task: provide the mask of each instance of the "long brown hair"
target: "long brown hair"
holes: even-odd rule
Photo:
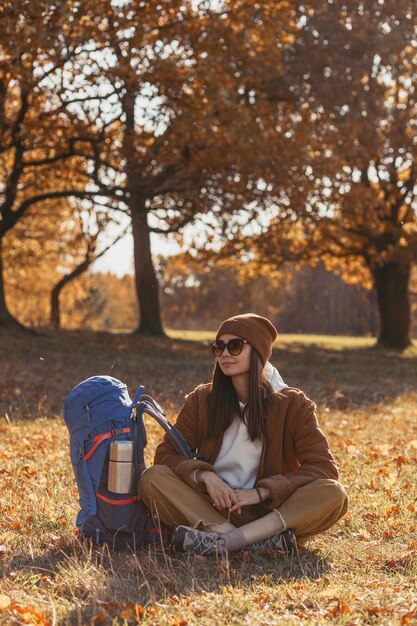
[[[265,415],[272,401],[273,393],[272,386],[264,375],[262,362],[257,352],[251,348],[248,390],[248,401],[242,413],[239,404],[239,400],[233,385],[231,376],[226,376],[221,370],[217,362],[214,367],[211,390],[208,397],[208,437],[217,437],[224,433],[231,424],[235,416],[239,415],[245,422],[251,440],[262,439],[265,434]]]

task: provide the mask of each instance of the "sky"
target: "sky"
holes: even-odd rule
[[[120,276],[127,274],[133,274],[133,239],[131,235],[127,235],[113,246],[106,254],[101,257],[93,264],[93,272],[111,272]]]
[[[95,262],[92,268],[94,272],[111,272],[116,275],[121,276],[134,273],[133,254],[133,238],[130,233],[118,242],[104,255]],[[169,242],[166,237],[160,236],[155,234],[151,234],[151,247],[153,255],[163,254],[164,256],[175,253],[179,250],[173,242]]]

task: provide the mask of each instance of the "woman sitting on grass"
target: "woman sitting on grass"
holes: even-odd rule
[[[198,386],[187,398],[178,416],[176,426],[192,449],[197,450],[204,460],[188,459],[177,453],[166,436],[156,451],[154,465],[143,472],[138,486],[139,494],[165,525],[173,526],[172,546],[177,550],[198,554],[231,552],[249,546],[259,549],[276,550],[292,553],[309,538],[328,529],[344,515],[347,509],[347,498],[343,487],[337,482],[338,472],[327,441],[317,422],[315,406],[300,390],[286,386],[275,369],[268,362],[277,333],[272,323],[263,317],[251,313],[230,318],[221,324],[211,348],[216,359],[212,383]]]

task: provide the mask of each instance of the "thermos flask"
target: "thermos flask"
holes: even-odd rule
[[[134,490],[134,450],[132,441],[117,441],[111,443],[109,449],[108,490],[115,493],[125,494],[130,493]]]

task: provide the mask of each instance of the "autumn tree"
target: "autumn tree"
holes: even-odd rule
[[[295,26],[287,20],[288,9],[269,2],[261,6],[237,2],[214,10],[210,3],[129,1],[119,5],[106,0],[99,4],[87,0],[77,3],[24,2],[18,7],[9,2],[2,6],[2,104],[0,108],[3,144],[2,222],[0,240],[32,205],[64,197],[89,198],[97,203],[130,214],[135,244],[136,285],[140,307],[140,332],[162,333],[156,279],[150,250],[150,232],[173,233],[198,216],[219,215],[223,225],[230,214],[261,194],[257,184],[260,163],[271,163],[265,147],[268,136],[264,116],[268,114],[263,100],[255,113],[253,91],[258,81],[257,67],[262,58],[271,70],[281,62],[281,47],[269,46],[275,35],[283,36]],[[290,102],[291,98],[284,83],[262,79],[268,100]],[[0,306],[4,323],[11,321],[5,305],[3,285],[0,285]],[[43,193],[33,191],[40,182]]]
[[[65,255],[70,250],[66,245],[72,243],[71,255],[79,245],[72,238],[70,243],[67,229],[72,217],[72,210],[61,199],[52,204],[34,204],[5,235],[3,241],[3,267],[4,281],[7,287],[7,305],[11,315],[26,327],[46,326],[50,315],[49,308],[50,292],[55,282],[59,280],[59,261],[64,262]]]
[[[379,345],[402,350],[409,344],[409,309],[408,288],[411,268],[417,259],[416,146],[416,73],[417,65],[415,7],[410,0],[389,0],[364,3],[330,0],[326,2],[307,2],[294,7],[294,19],[298,26],[294,41],[288,45],[285,54],[291,85],[290,90],[296,99],[298,112],[293,119],[292,135],[297,136],[301,146],[298,165],[291,168],[285,185],[272,175],[266,179],[271,188],[264,201],[269,222],[262,235],[252,239],[238,238],[236,250],[245,256],[251,248],[260,262],[280,263],[286,260],[304,260],[317,263],[318,258],[350,280],[355,273],[376,288],[380,319]]]
[[[63,198],[96,198],[97,186],[91,187],[97,165],[95,148],[103,132],[68,109],[69,93],[64,83],[72,80],[68,65],[78,55],[82,55],[84,46],[94,33],[100,18],[87,25],[78,22],[78,10],[89,11],[94,4],[88,0],[75,3],[69,1],[52,4],[45,0],[15,3],[7,0],[0,6],[0,326],[17,325],[6,306],[3,264],[5,239],[28,213],[40,207],[47,207],[53,212]],[[40,219],[37,230],[42,231],[43,225]]]
[[[33,132],[38,131],[38,149],[45,153],[30,165],[41,169],[49,185],[48,194],[31,201],[41,202],[61,194],[93,198],[131,216],[135,247],[136,286],[140,308],[140,332],[162,333],[158,296],[158,287],[151,256],[150,231],[166,234],[177,232],[197,217],[209,228],[223,232],[230,222],[230,216],[251,207],[255,201],[262,202],[265,188],[263,179],[278,170],[283,178],[296,153],[294,140],[289,132],[295,101],[284,75],[272,75],[282,65],[284,48],[291,42],[296,25],[288,4],[228,2],[214,9],[211,3],[175,2],[140,3],[134,0],[118,5],[107,0],[99,5],[88,2],[60,7],[54,15],[58,41],[50,42],[48,14],[42,4],[36,11],[10,12],[9,31],[22,24],[37,33],[48,27],[48,50],[36,47],[38,57],[30,67],[30,89],[34,88],[36,78],[44,91],[33,103]],[[64,171],[83,169],[77,189],[54,189],[58,166]],[[29,41],[30,48],[37,43],[22,36],[12,51],[17,55]],[[59,51],[59,63],[52,67],[47,64],[50,50]],[[57,126],[62,130],[61,144],[53,148]],[[43,66],[48,67],[47,82],[40,80]],[[11,155],[20,129],[7,149]],[[49,136],[41,125],[42,120],[48,121]],[[20,210],[15,206],[11,211],[15,220]],[[75,46],[77,28],[81,44]],[[20,91],[16,103],[19,111]],[[46,94],[51,102],[45,106]]]
[[[279,132],[273,131],[273,144],[265,119],[269,114],[269,102],[274,101],[282,122],[285,117],[277,103],[282,101],[284,109],[292,100],[284,81],[262,79],[263,100],[257,102],[252,95],[258,83],[258,65],[262,61],[270,71],[281,62],[281,46],[269,45],[277,35],[284,38],[295,25],[287,19],[288,9],[284,5],[277,8],[273,2],[250,6],[244,2],[228,3],[216,10],[208,3],[166,1],[142,3],[131,0],[122,5],[106,4],[102,27],[94,40],[106,51],[99,57],[91,53],[78,74],[84,77],[86,94],[99,86],[107,95],[107,130],[100,161],[105,165],[97,171],[97,180],[103,188],[112,182],[119,208],[131,217],[134,242],[135,277],[140,311],[139,331],[154,334],[162,333],[157,279],[151,256],[150,233],[169,234],[177,232],[197,218],[210,226],[215,221],[220,231],[230,215],[261,196],[263,190],[258,185],[260,171],[266,172],[271,162],[271,149],[277,154],[282,143]]]
[[[341,3],[315,12],[309,21],[308,32],[311,45],[316,40],[319,54],[329,48],[329,64],[324,67],[320,86],[312,89],[320,98],[328,125],[335,125],[328,147],[340,163],[336,176],[330,181],[322,176],[306,202],[319,224],[319,237],[323,253],[333,258],[360,258],[371,275],[377,294],[380,317],[379,345],[403,350],[409,343],[410,311],[408,292],[411,268],[417,259],[417,154],[415,118],[417,112],[416,87],[417,52],[416,41],[415,8],[411,1],[391,2],[362,4],[350,3],[342,10]],[[340,54],[341,43],[347,54]]]
[[[59,267],[58,273],[59,277],[54,284],[50,292],[50,324],[53,329],[61,328],[61,307],[60,300],[62,292],[75,280],[79,278],[88,271],[95,262],[109,251],[126,234],[127,228],[120,228],[116,221],[111,219],[109,212],[99,212],[94,204],[83,201],[75,201],[76,205],[70,209],[71,221],[60,225],[63,231],[63,239],[69,239],[66,246],[56,260],[54,265]],[[110,225],[117,234],[107,236],[107,242],[103,241],[103,236]]]

